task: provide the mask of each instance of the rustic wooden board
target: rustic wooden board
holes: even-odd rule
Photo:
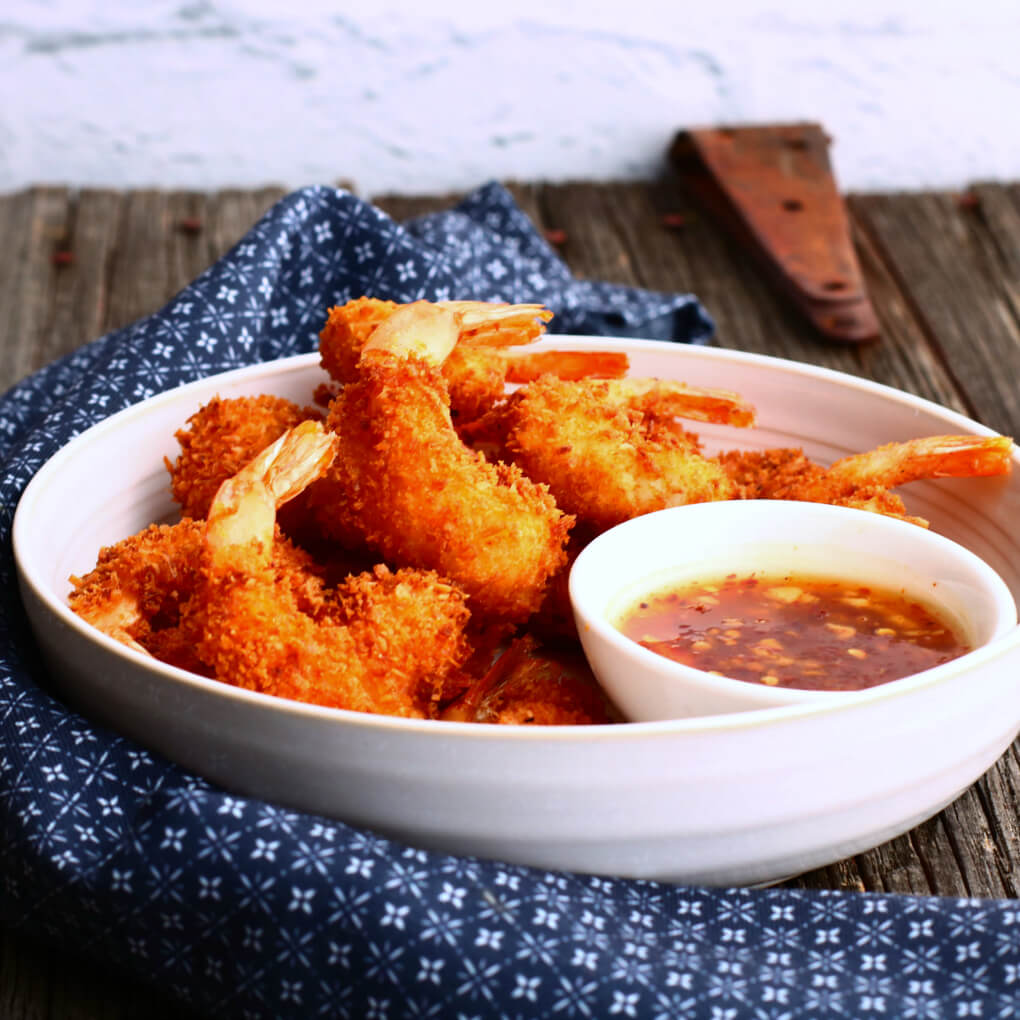
[[[1020,321],[1017,316],[1015,262],[1011,267],[1007,255],[974,207],[955,196],[942,194],[877,195],[858,198],[853,209],[891,267],[922,329],[966,400],[969,414],[1001,432],[1014,433],[1019,422],[1015,374],[1002,369],[1015,363],[1020,340]]]
[[[716,319],[718,345],[801,360],[878,380],[970,414],[1002,431],[1020,435],[1020,185],[979,185],[964,198],[943,194],[855,195],[848,199],[855,240],[883,332],[881,343],[861,347],[825,343],[762,281],[753,263],[665,177],[652,183],[510,184],[519,203],[581,277],[698,293]],[[0,389],[85,342],[157,309],[237,241],[283,191],[127,192],[39,188],[0,197],[0,229],[6,245],[0,257],[0,351]],[[1015,746],[982,779],[938,816],[873,851],[801,876],[790,884],[803,887],[965,896],[1016,897],[1020,891],[1020,754]],[[3,930],[0,934],[0,1017],[9,1018],[187,1017],[160,994],[91,965],[57,956],[24,937]],[[399,220],[452,205],[457,195],[416,197],[382,196],[376,203]]]

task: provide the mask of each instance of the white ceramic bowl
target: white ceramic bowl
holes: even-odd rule
[[[823,704],[860,696],[858,691],[809,690],[747,682],[705,672],[661,656],[623,635],[619,618],[640,597],[683,582],[708,581],[733,573],[794,574],[831,577],[899,590],[938,609],[975,650],[1007,634],[1017,623],[1016,605],[1006,583],[985,562],[959,544],[920,526],[866,511],[816,503],[757,500],[697,504],[667,509],[628,521],[602,534],[581,552],[570,574],[570,595],[582,644],[598,680],[630,721],[685,718],[801,704]]]
[[[941,668],[898,688],[870,690],[847,706],[801,706],[666,722],[551,729],[420,722],[317,708],[247,692],[148,661],[87,626],[67,608],[68,576],[91,568],[100,547],[174,513],[162,458],[177,455],[173,432],[210,397],[270,392],[305,403],[323,375],[314,354],[232,372],[170,392],[122,412],[76,438],[41,469],[19,502],[13,536],[23,600],[55,687],[84,713],[230,790],[342,819],[422,846],[552,868],[710,884],[763,883],[836,860],[901,833],[951,801],[1000,756],[1020,730],[1020,627],[972,654],[963,668]],[[757,405],[760,425],[754,431],[699,425],[708,448],[802,445],[808,456],[825,461],[894,440],[939,433],[987,433],[978,423],[928,402],[839,373],[758,356],[653,342],[553,337],[543,347],[625,351],[634,373],[738,390]],[[1017,596],[1020,586],[1020,471],[1007,478],[914,483],[905,494],[911,510],[991,563]]]

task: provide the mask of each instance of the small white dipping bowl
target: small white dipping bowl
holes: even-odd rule
[[[729,573],[775,575],[788,573],[833,578],[895,589],[934,608],[965,637],[973,651],[1010,631],[1017,623],[1017,609],[1007,585],[991,567],[963,546],[922,527],[872,512],[809,502],[751,500],[707,503],[671,508],[634,519],[603,533],[580,553],[570,573],[569,590],[580,638],[597,679],[630,721],[645,721],[687,718],[855,698],[858,692],[794,689],[731,679],[683,665],[647,649],[624,635],[617,626],[621,616],[643,596],[688,582],[716,580]],[[929,670],[958,668],[968,654]],[[907,677],[882,686],[911,682]]]

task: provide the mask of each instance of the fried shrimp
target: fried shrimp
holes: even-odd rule
[[[720,455],[718,460],[733,481],[736,498],[793,499],[857,507],[901,518],[927,527],[924,518],[909,515],[901,498],[888,490],[912,481],[944,477],[973,477],[1005,474],[1011,470],[1012,440],[1007,437],[951,436],[926,437],[883,445],[873,450],[844,457],[827,468],[810,461],[800,449],[777,449],[762,451],[733,451]]]
[[[729,498],[732,486],[729,476],[719,465],[701,455],[699,440],[676,423],[675,415],[740,425],[753,424],[753,409],[734,394],[654,380],[565,381],[546,376],[518,390],[466,431],[469,440],[519,466],[528,477],[548,485],[559,506],[577,517],[578,527],[587,538],[623,521],[667,506]]]
[[[497,348],[532,343],[544,332],[545,324],[553,315],[549,310],[538,304],[512,304],[471,301],[445,301],[432,305],[455,314],[459,341],[463,347]],[[406,307],[395,302],[363,297],[329,310],[326,324],[320,334],[320,354],[323,366],[332,378],[341,383],[352,381],[356,377],[362,349],[374,331],[400,309]]]
[[[173,525],[151,525],[140,532],[100,551],[95,568],[82,577],[72,577],[71,608],[93,626],[129,647],[179,667],[206,674],[211,672],[196,652],[195,616],[183,612],[199,585],[201,578],[204,522],[185,519]],[[324,604],[323,569],[306,553],[278,534],[273,547],[272,568],[278,583],[287,585],[306,612],[320,612]]]
[[[457,312],[423,302],[401,308],[374,332],[362,351],[356,380],[345,387],[332,406],[326,424],[338,434],[338,455],[328,478],[317,487],[311,504],[323,529],[329,531],[333,502],[331,487],[344,511],[343,529],[354,522],[366,540],[386,561],[435,570],[465,590],[473,614],[509,625],[521,622],[539,607],[548,579],[565,561],[564,547],[573,520],[559,509],[545,486],[529,480],[518,467],[490,463],[463,444],[453,427],[447,389],[439,368],[458,340]]]
[[[658,421],[675,418],[741,427],[753,427],[756,421],[754,407],[737,393],[723,389],[696,387],[680,382],[650,378],[636,378],[612,381],[605,384],[609,402],[631,409]]]
[[[453,312],[458,322],[458,344],[441,365],[450,396],[451,416],[457,426],[475,419],[504,397],[506,384],[528,382],[543,374],[553,374],[561,378],[620,378],[628,368],[628,356],[619,352],[590,351],[543,351],[516,357],[505,348],[530,344],[540,337],[553,313],[539,304],[514,305],[482,302],[439,302],[434,306]],[[331,309],[320,337],[320,356],[324,368],[337,383],[348,383],[356,377],[360,353],[371,334],[402,306],[394,302],[362,298]]]
[[[826,472],[828,483],[841,486],[879,485],[890,489],[915,480],[945,477],[973,477],[1001,475],[1010,471],[1013,440],[1004,436],[987,437],[947,435],[920,438],[884,445],[870,451],[849,456],[835,462]]]
[[[303,421],[321,419],[319,412],[309,407],[303,408],[285,399],[268,395],[251,397],[215,398],[190,417],[185,426],[176,433],[181,452],[174,463],[166,462],[171,478],[172,494],[186,517],[204,518],[221,483],[238,472],[256,455],[285,432]]]
[[[175,525],[152,525],[142,531],[100,551],[95,568],[82,577],[71,577],[73,588],[69,598],[72,610],[99,630],[129,647],[196,671],[201,671],[201,664],[191,650],[191,644],[179,630],[181,605],[190,598],[198,583],[203,529],[201,522],[185,520]]]
[[[451,416],[458,428],[470,424],[505,398],[507,383],[528,383],[544,375],[573,380],[585,378],[617,379],[625,374],[629,364],[628,356],[617,352],[549,350],[524,354],[491,347],[471,347],[458,345],[443,364],[443,372],[450,394]]]
[[[865,509],[926,526],[893,490],[917,479],[1005,474],[1012,466],[1013,441],[1005,437],[935,436],[884,445],[822,466],[796,448],[705,454],[719,439],[708,429],[704,446],[691,421],[742,428],[755,425],[755,409],[737,393],[630,375],[628,356],[617,350],[530,349],[552,315],[542,306],[423,301],[405,305],[363,298],[332,310],[321,334],[321,381],[308,380],[310,407],[270,395],[212,399],[176,432],[181,453],[167,468],[182,518],[177,524],[157,524],[101,550],[94,569],[71,580],[70,606],[83,620],[136,652],[244,690],[323,706],[410,718],[508,725],[591,725],[622,721],[582,656],[567,583],[572,561],[595,536],[615,525],[662,508],[698,502],[759,498],[823,502]]]
[[[463,629],[469,617],[460,591],[433,573],[410,569],[391,571],[384,566],[345,581],[314,614],[304,607],[291,585],[281,584],[272,564],[276,506],[299,493],[326,470],[335,453],[337,438],[316,422],[306,422],[289,431],[221,486],[211,506],[203,538],[202,585],[189,607],[201,619],[200,655],[219,679],[259,692],[322,705],[402,716],[427,717],[441,696],[443,679],[461,660],[465,652]]]
[[[453,314],[457,323],[458,346],[442,361],[442,371],[450,395],[451,419],[458,424],[474,419],[504,395],[507,370],[503,347],[532,343],[542,334],[552,313],[538,304],[515,305],[481,302],[439,302],[432,306]],[[356,379],[362,350],[374,332],[405,304],[364,297],[329,310],[327,321],[320,335],[320,356],[323,367],[335,381],[344,384]]]
[[[618,721],[620,715],[599,686],[580,650],[541,648],[529,635],[515,640],[463,694],[444,709],[441,717],[445,720],[511,725],[581,725],[604,724]]]

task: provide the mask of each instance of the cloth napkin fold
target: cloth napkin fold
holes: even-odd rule
[[[789,890],[710,890],[538,870],[417,850],[333,821],[227,793],[76,714],[51,697],[16,591],[9,532],[19,494],[40,465],[75,434],[123,407],[183,382],[248,364],[314,349],[327,307],[365,293],[399,300],[456,298],[542,301],[555,311],[554,330],[706,342],[712,323],[695,298],[575,280],[504,189],[489,184],[452,210],[397,225],[371,204],[326,187],[300,190],[277,204],[236,247],[157,314],[92,343],[19,384],[0,399],[0,530],[0,919],[69,951],[126,969],[201,1013],[225,1017],[697,1017],[716,1018],[1020,1016],[1020,904]]]

